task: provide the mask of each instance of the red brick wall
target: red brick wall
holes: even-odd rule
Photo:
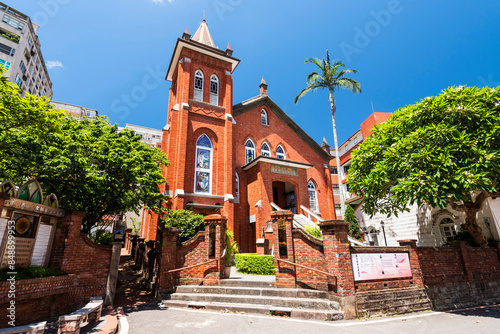
[[[311,236],[302,230],[294,229],[292,232],[295,254],[295,263],[316,269],[326,272],[327,270],[322,241]],[[296,272],[297,286],[301,288],[311,288],[319,290],[328,291],[328,277],[323,274],[303,268],[297,267]]]
[[[208,261],[207,252],[207,242],[205,242],[205,231],[200,231],[196,236],[182,244],[182,247],[178,248],[176,264],[176,268],[180,268],[194,265]],[[176,274],[177,285],[182,285],[199,284],[203,282],[204,274],[208,267],[214,267],[213,263],[206,265],[184,270]]]
[[[15,304],[16,308],[15,313],[15,324],[19,325],[36,321],[36,319],[50,317],[67,311],[73,307],[76,307],[72,299],[68,298],[75,287],[76,279],[76,275],[66,275],[62,276],[57,276],[18,280],[16,281]],[[0,283],[0,328],[11,327],[8,323],[11,319],[6,317],[10,301],[8,294],[11,282],[5,281]]]
[[[110,246],[106,246],[98,245],[89,240],[86,235],[82,234],[80,230],[83,217],[83,213],[74,212],[67,212],[67,215],[58,222],[58,227],[55,235],[53,247],[49,263],[49,265],[57,268],[63,273],[76,275],[76,282],[71,294],[72,304],[77,304],[82,306],[88,302],[91,297],[102,297],[104,300],[112,250]]]
[[[420,261],[425,285],[448,285],[454,283],[463,283],[467,282],[472,283],[481,282],[496,281],[500,280],[500,261],[498,248],[478,248],[466,247],[463,242],[455,242],[452,247],[422,247],[417,249]]]

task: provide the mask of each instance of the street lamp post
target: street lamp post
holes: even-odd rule
[[[387,243],[385,231],[385,225],[384,221],[381,221],[380,225],[381,225],[384,237],[385,245],[387,248]]]

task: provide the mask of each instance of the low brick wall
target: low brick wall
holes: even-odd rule
[[[222,256],[225,246],[225,231],[227,218],[217,215],[212,215],[204,217],[205,225],[205,230],[199,232],[191,239],[181,244],[183,245],[177,245],[177,238],[180,230],[173,228],[165,228],[160,233],[160,240],[156,279],[157,285],[157,295],[172,292],[177,285],[199,284],[208,285],[217,285],[224,273],[225,260]],[[212,224],[215,226],[215,253],[210,257],[208,253],[209,241],[209,231]],[[205,264],[199,265],[211,260],[215,261]],[[196,266],[192,268],[186,268],[186,267]],[[172,270],[176,270],[173,272],[168,272]]]
[[[294,229],[292,232],[295,255],[295,263],[316,269],[326,272],[327,271],[322,240],[313,237],[300,229]],[[296,267],[296,284],[298,288],[310,288],[325,291],[329,291],[328,282],[328,278],[326,275],[300,267]]]
[[[68,311],[72,301],[77,281],[76,274],[40,278],[17,280],[15,282],[15,298],[10,299],[8,296],[11,282],[7,281],[0,282],[0,322],[0,328],[10,327],[8,323],[11,319],[7,318],[7,309],[10,305],[11,300],[15,300],[15,324],[18,325],[29,323],[41,318],[45,318],[59,314]]]

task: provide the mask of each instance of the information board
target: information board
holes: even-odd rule
[[[408,253],[358,253],[356,254],[351,254],[354,278],[355,281],[372,280],[376,280],[392,278],[399,278],[412,277],[411,268]]]

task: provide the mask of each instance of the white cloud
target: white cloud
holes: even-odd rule
[[[151,0],[154,2],[152,3],[158,4],[164,6],[165,4],[165,0]],[[175,1],[173,0],[166,0],[170,3],[172,3]]]
[[[59,67],[63,68],[63,64],[60,61],[56,60],[50,60],[46,62],[46,65],[48,69],[50,69],[54,68]]]

